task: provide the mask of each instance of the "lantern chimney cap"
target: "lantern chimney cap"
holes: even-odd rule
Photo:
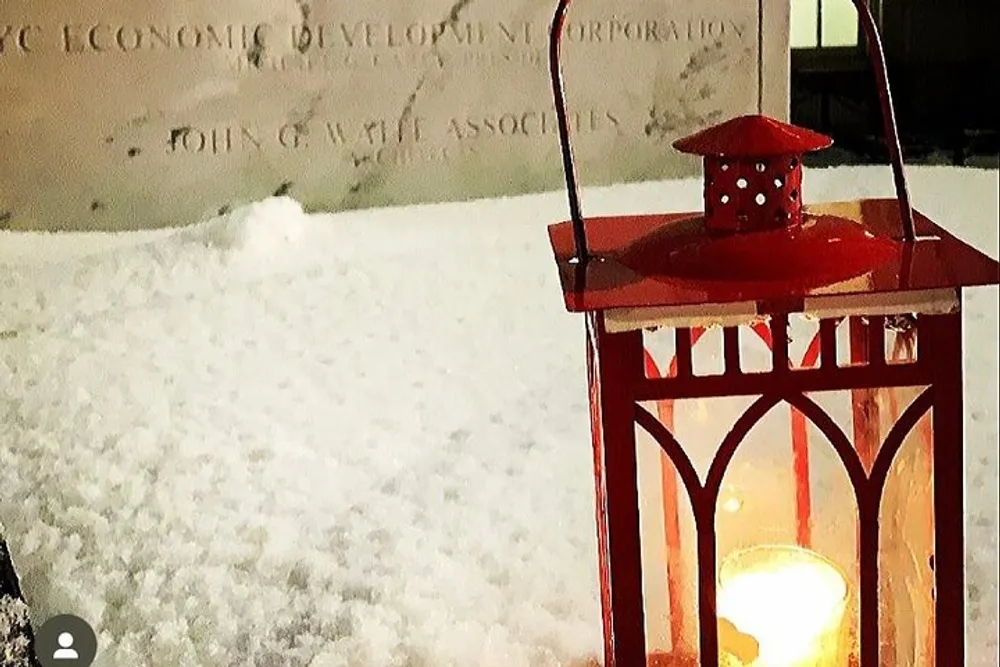
[[[681,152],[712,157],[763,158],[787,155],[797,155],[826,148],[833,144],[833,140],[825,135],[762,115],[746,115],[726,121],[674,142],[673,147]]]

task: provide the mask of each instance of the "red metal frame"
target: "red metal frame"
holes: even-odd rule
[[[638,404],[645,400],[732,395],[720,384],[699,386],[699,377],[681,363],[667,377],[647,378],[652,365],[644,351],[641,332],[608,333],[601,313],[588,314],[589,355],[596,363],[590,385],[597,408],[594,433],[600,509],[607,510],[608,520],[600,525],[606,637],[606,667],[636,667],[647,664],[644,624],[635,450],[635,424],[641,426],[659,445],[670,460],[690,498],[697,528],[699,653],[701,667],[717,667],[719,649],[715,606],[717,566],[715,512],[722,481],[730,462],[749,431],[771,409],[784,401],[820,430],[838,454],[854,490],[859,520],[860,619],[860,665],[879,665],[879,513],[884,486],[894,460],[907,435],[924,415],[931,411],[934,422],[936,543],[935,548],[936,606],[936,655],[950,664],[964,664],[964,625],[962,549],[961,458],[953,455],[954,444],[962,439],[961,388],[961,329],[961,314],[925,315],[918,317],[918,345],[936,351],[913,359],[894,354],[896,362],[882,367],[884,383],[874,380],[886,353],[875,354],[885,318],[869,318],[865,343],[872,355],[845,368],[829,363],[828,353],[836,361],[836,342],[824,350],[817,369],[795,369],[783,363],[782,345],[771,346],[773,370],[766,373],[744,373],[738,366],[738,356],[728,355],[724,378],[743,378],[757,386],[751,393],[759,395],[721,443],[703,485],[688,456],[669,428],[669,408],[662,407],[659,419]],[[812,392],[858,388],[905,386],[925,386],[918,398],[903,411],[866,465],[866,455],[828,414],[807,396]],[[678,329],[679,359],[689,355],[697,336],[695,330]],[[787,318],[777,316],[767,325],[772,340],[787,340]],[[868,382],[854,383],[857,377],[872,378]],[[613,391],[599,391],[602,385],[613,387]]]

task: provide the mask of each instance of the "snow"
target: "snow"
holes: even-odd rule
[[[601,645],[582,322],[564,311],[544,226],[567,216],[563,194],[311,216],[288,198],[275,198],[189,228],[117,235],[0,233],[0,421],[0,515],[36,625],[58,612],[88,618],[100,635],[99,667],[576,667],[598,653]],[[967,296],[969,666],[995,665],[997,650],[997,291],[976,289]],[[918,208],[993,256],[997,256],[997,172],[940,168],[911,168],[911,192]],[[697,180],[587,190],[583,200],[588,214],[700,209]],[[892,194],[888,167],[807,171],[804,191],[811,202]]]
[[[29,611],[24,602],[5,595],[0,595],[0,665],[7,667],[27,667],[30,663],[30,654],[29,641],[25,632],[28,623]]]

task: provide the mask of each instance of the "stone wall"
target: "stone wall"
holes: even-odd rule
[[[289,194],[316,211],[518,194],[563,186],[548,73],[547,43],[555,0],[488,3],[483,0],[229,0],[219,3],[202,0],[3,0],[0,11],[0,229],[125,229],[183,224],[271,194]],[[763,111],[785,119],[788,101],[788,3],[757,0],[576,0],[570,11],[564,46],[567,87],[582,182],[590,185],[697,174],[699,163],[670,149],[671,140],[733,115]]]

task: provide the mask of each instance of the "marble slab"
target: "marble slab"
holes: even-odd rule
[[[312,210],[337,210],[516,194],[562,187],[562,173],[548,77],[547,37],[555,2],[538,0],[491,3],[480,0],[228,0],[220,4],[203,0],[3,0],[0,11],[0,228],[62,230],[157,228],[185,223],[273,194],[290,194]],[[758,111],[788,117],[788,3],[738,0],[576,0],[570,11],[564,48],[568,94],[581,178],[584,185],[646,180],[697,173],[698,162],[669,148],[673,139],[730,116]]]

